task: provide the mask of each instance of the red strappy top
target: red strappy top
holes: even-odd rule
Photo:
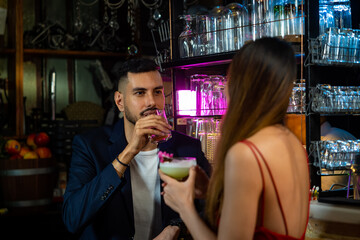
[[[259,166],[262,177],[263,188],[262,191],[262,196],[263,196],[261,204],[262,204],[262,209],[260,222],[261,224],[260,226],[256,227],[253,239],[258,240],[264,239],[271,240],[295,240],[296,238],[289,236],[288,235],[288,230],[286,221],[283,209],[280,200],[276,185],[275,184],[272,174],[269,167],[262,154],[256,146],[251,142],[247,140],[240,141],[245,144],[250,148],[254,155],[256,159]],[[286,235],[280,234],[269,230],[263,226],[264,212],[265,185],[264,178],[264,174],[259,160],[255,151],[260,155],[268,171],[274,187],[277,199],[278,204],[280,208],[282,216],[285,226]],[[305,230],[303,234],[300,239],[302,240],[305,239],[306,228],[305,226]],[[308,215],[307,219],[309,218],[309,209],[308,211]],[[310,203],[310,197],[309,199],[309,205]],[[308,221],[307,220],[306,226],[307,226]]]

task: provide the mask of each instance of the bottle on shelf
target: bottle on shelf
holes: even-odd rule
[[[284,37],[285,35],[285,21],[284,23],[285,17],[285,1],[283,0],[274,0],[273,9],[274,7],[274,19],[273,36],[280,36]]]

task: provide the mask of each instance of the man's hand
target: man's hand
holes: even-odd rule
[[[163,117],[156,115],[148,115],[148,116],[141,118],[136,122],[131,139],[128,146],[132,149],[133,152],[137,153],[143,149],[149,141],[149,136],[154,135],[158,135],[160,136],[168,134],[171,132],[170,130],[172,127],[165,121]]]
[[[157,237],[152,240],[177,240],[180,233],[180,228],[177,226],[167,226]]]

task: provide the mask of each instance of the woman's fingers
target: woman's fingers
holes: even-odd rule
[[[168,176],[159,169],[158,172],[159,170],[159,175],[160,177],[164,182],[166,184],[173,181],[177,181],[171,177]]]
[[[196,175],[196,168],[197,167],[193,166],[189,169],[189,176],[187,181],[185,182],[188,182],[192,185],[194,185],[197,173]]]

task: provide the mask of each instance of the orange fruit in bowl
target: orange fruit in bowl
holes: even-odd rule
[[[29,134],[26,140],[26,144],[33,149],[35,149],[37,147],[34,140],[36,135],[35,133],[30,133],[32,134]]]
[[[19,154],[21,149],[21,145],[20,144],[17,140],[11,139],[7,141],[5,145],[5,151],[11,155]]]
[[[23,159],[37,159],[39,158],[38,154],[34,151],[30,151],[28,152],[24,155]]]
[[[19,153],[19,154],[22,158],[26,153],[31,151],[31,150],[27,145],[23,145],[21,148],[21,149]]]
[[[35,150],[36,152],[40,158],[51,158],[52,156],[51,150],[49,148],[45,147],[39,147]]]

